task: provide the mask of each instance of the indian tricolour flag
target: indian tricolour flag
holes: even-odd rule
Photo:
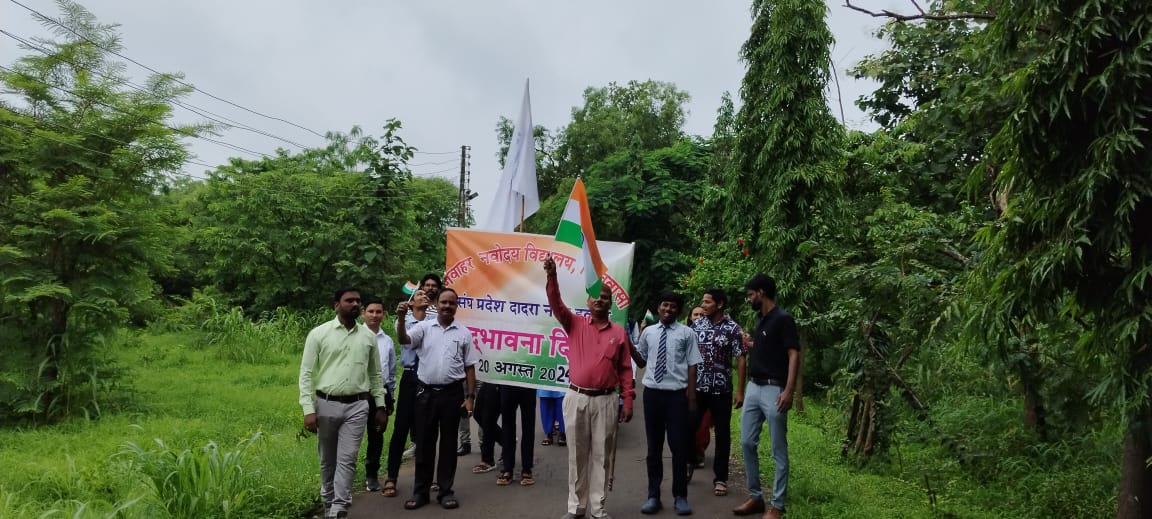
[[[417,284],[410,281],[407,281],[403,287],[404,294],[409,295],[413,295],[418,288]]]
[[[581,250],[579,258],[584,269],[584,284],[589,297],[599,297],[603,283],[602,279],[607,272],[599,253],[592,224],[585,188],[582,180],[578,177],[566,206],[555,237],[556,242],[570,245]]]

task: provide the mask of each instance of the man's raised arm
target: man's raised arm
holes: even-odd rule
[[[410,304],[406,302],[400,302],[397,308],[397,322],[396,326],[397,338],[403,345],[407,345],[411,349],[419,349],[422,343],[423,335],[418,328],[411,331],[417,335],[414,338],[405,325],[406,316],[410,308]]]
[[[553,316],[557,319],[566,331],[570,331],[575,316],[562,300],[558,284],[556,269],[556,265],[554,259],[549,255],[544,262],[544,269],[547,274],[546,292]]]

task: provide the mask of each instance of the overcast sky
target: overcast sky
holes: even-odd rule
[[[516,119],[525,78],[531,78],[534,123],[554,129],[566,124],[586,87],[649,79],[672,82],[692,96],[685,130],[690,134],[709,135],[722,92],[729,91],[737,98],[745,66],[737,58],[750,26],[749,1],[595,0],[564,2],[530,0],[442,1],[349,0],[338,2],[295,0],[82,0],[102,23],[119,23],[126,56],[164,72],[184,72],[187,80],[203,90],[259,112],[280,117],[321,133],[330,130],[345,131],[357,124],[374,135],[389,117],[403,121],[402,136],[422,152],[412,161],[415,174],[458,180],[460,145],[471,145],[472,190],[481,193],[472,205],[479,222],[485,221],[499,172],[494,126],[501,115]],[[853,102],[872,87],[843,73],[864,56],[881,51],[884,44],[872,36],[880,21],[842,7],[842,0],[828,0],[830,25],[837,43],[831,54],[839,72],[847,125],[865,129],[871,125]],[[196,92],[184,101],[311,147],[324,140],[290,125],[256,116]],[[8,0],[0,0],[0,27],[22,37],[51,35],[27,11]],[[285,145],[275,140],[235,129],[225,132],[220,139],[265,154]],[[189,141],[198,160],[217,165],[237,152],[203,141]],[[7,65],[24,52],[10,39],[0,36],[0,63]],[[59,14],[51,0],[19,0],[26,5],[54,17]],[[877,8],[904,9],[904,1],[866,0],[859,4]],[[192,113],[177,110],[180,122],[203,120]],[[147,72],[131,64],[128,73],[140,80]],[[839,114],[835,89],[830,89],[830,103]],[[205,168],[189,165],[188,173],[199,175]]]

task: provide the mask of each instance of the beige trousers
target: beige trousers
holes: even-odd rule
[[[603,517],[607,513],[605,508],[608,486],[608,462],[611,455],[612,441],[617,428],[619,396],[614,393],[593,398],[568,389],[563,402],[563,409],[568,445],[568,483],[569,488],[567,512],[576,515],[587,514],[594,518]]]

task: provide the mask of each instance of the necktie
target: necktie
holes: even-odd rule
[[[656,363],[653,374],[654,379],[656,383],[661,383],[665,375],[666,371],[667,345],[667,326],[662,326],[658,352]]]

